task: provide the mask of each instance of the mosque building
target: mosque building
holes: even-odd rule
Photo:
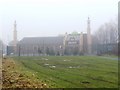
[[[16,20],[14,24],[13,39],[13,44],[10,46],[8,46],[8,54],[9,56],[12,52],[14,55],[23,56],[31,56],[48,55],[75,55],[92,54],[92,38],[90,24],[90,20],[88,16],[87,25],[87,33],[80,32],[80,33],[74,31],[74,32],[69,34],[69,33],[66,32],[63,36],[46,37],[25,37],[21,40],[18,43],[17,38],[17,31],[16,26],[17,28]]]

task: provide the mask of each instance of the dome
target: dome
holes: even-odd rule
[[[80,34],[76,31],[72,32],[72,35],[76,35]]]

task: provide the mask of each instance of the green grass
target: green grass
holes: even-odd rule
[[[48,87],[55,88],[111,88],[117,88],[118,86],[118,60],[110,60],[106,58],[103,58],[95,56],[44,56],[46,57],[40,56],[42,57],[13,57],[15,61],[21,65],[21,71],[25,73],[26,74],[30,75],[30,73],[34,73],[37,79],[41,81],[42,82],[43,82],[50,86]],[[48,64],[50,65],[47,65]],[[52,66],[54,67],[51,67]]]
[[[116,55],[112,55],[106,54],[102,56],[114,58],[118,58],[118,56]]]

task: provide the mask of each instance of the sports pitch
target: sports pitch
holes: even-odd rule
[[[47,84],[50,88],[117,88],[118,86],[118,60],[114,60],[109,58],[104,58],[100,56],[41,56],[37,57],[13,57],[14,61],[20,65],[21,71],[27,75],[32,74],[30,73],[34,74],[37,79],[42,82]]]

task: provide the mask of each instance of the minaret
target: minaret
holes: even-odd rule
[[[16,27],[17,25],[15,20],[14,24],[14,28],[13,35],[13,42],[14,48],[14,52],[16,52],[17,46],[17,31]]]
[[[92,49],[91,51],[92,48],[91,47],[92,42],[91,39],[91,31],[90,24],[90,20],[88,16],[87,25],[87,40],[88,48],[87,46],[88,50],[88,54],[91,54]]]
[[[66,31],[64,38],[64,46],[66,46],[66,41],[67,37],[67,33]]]
[[[63,41],[63,52],[65,53],[66,44],[66,40],[68,35],[66,31]]]
[[[83,53],[83,33],[81,31],[80,36],[80,53]]]

